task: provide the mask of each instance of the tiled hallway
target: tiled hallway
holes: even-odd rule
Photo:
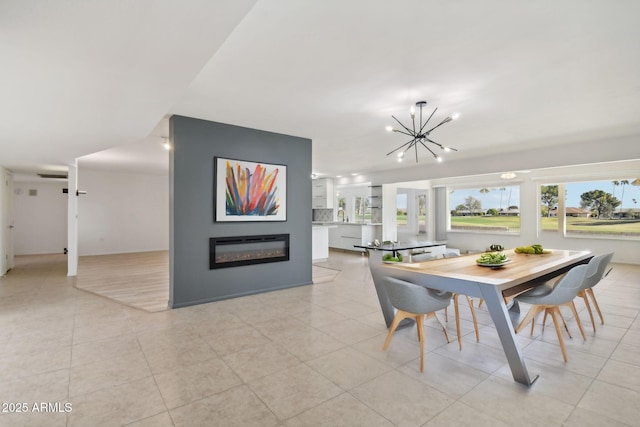
[[[537,327],[533,338],[523,331],[519,336],[530,372],[541,376],[530,389],[514,383],[487,311],[479,308],[480,343],[476,343],[467,310],[462,309],[464,341],[462,351],[458,350],[453,319],[447,324],[453,342],[448,345],[434,320],[428,321],[424,374],[418,371],[419,348],[414,327],[397,332],[387,353],[381,350],[386,331],[364,256],[333,252],[325,266],[342,270],[335,281],[174,310],[151,313],[131,308],[74,288],[72,278],[66,278],[66,257],[57,255],[16,257],[16,267],[0,280],[0,400],[3,405],[0,426],[271,426],[500,426],[638,426],[640,408],[640,266],[616,264],[611,274],[595,288],[606,321],[594,334],[581,302],[577,302],[588,335],[586,343],[580,338],[572,318],[566,317],[575,339],[567,341],[569,362],[564,364],[553,327]],[[11,413],[9,403],[27,403],[28,413]],[[33,412],[33,403],[52,403],[49,413]],[[64,413],[64,403],[70,403],[72,410]]]

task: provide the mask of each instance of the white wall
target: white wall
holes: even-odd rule
[[[80,165],[78,172],[78,188],[88,194],[79,196],[79,219],[78,223],[79,255],[88,255],[165,250],[169,249],[169,185],[168,176],[123,172],[109,172],[84,168]]]
[[[17,255],[62,253],[67,244],[67,196],[62,190],[67,186],[65,181],[56,181],[54,182],[39,182],[35,183],[21,182],[14,182],[14,192],[13,196],[14,204],[14,253]],[[30,190],[35,190],[38,195],[30,195]]]
[[[9,230],[8,226],[10,215],[9,197],[13,197],[8,193],[10,187],[9,182],[4,178],[8,175],[8,171],[4,168],[0,166],[0,276],[3,276],[9,268],[7,260],[9,249],[10,230]]]

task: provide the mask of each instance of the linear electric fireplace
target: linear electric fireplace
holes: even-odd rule
[[[278,234],[274,235],[261,235],[226,237],[210,238],[210,269],[215,269],[265,263],[284,261],[289,261],[289,234]]]

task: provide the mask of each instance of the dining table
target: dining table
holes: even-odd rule
[[[513,296],[553,279],[578,265],[587,263],[593,255],[590,251],[550,249],[541,254],[531,254],[517,253],[512,249],[503,251],[507,258],[506,262],[500,265],[482,266],[477,264],[478,254],[433,260],[422,262],[381,264],[387,276],[402,279],[432,289],[453,292],[483,299],[497,331],[500,340],[513,376],[516,382],[529,386],[537,379],[538,375],[531,376],[528,372],[522,352],[516,342],[514,327],[505,302],[505,297]],[[383,312],[394,309],[385,293],[376,287]]]

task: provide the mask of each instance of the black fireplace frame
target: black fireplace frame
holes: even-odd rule
[[[277,262],[288,261],[290,251],[289,238],[289,234],[274,234],[270,235],[233,236],[227,237],[213,237],[209,239],[209,269],[216,269],[241,266]],[[255,258],[224,262],[216,262],[216,248],[220,246],[243,244],[261,243],[262,242],[285,242],[285,254],[281,256],[276,256],[261,258]]]

